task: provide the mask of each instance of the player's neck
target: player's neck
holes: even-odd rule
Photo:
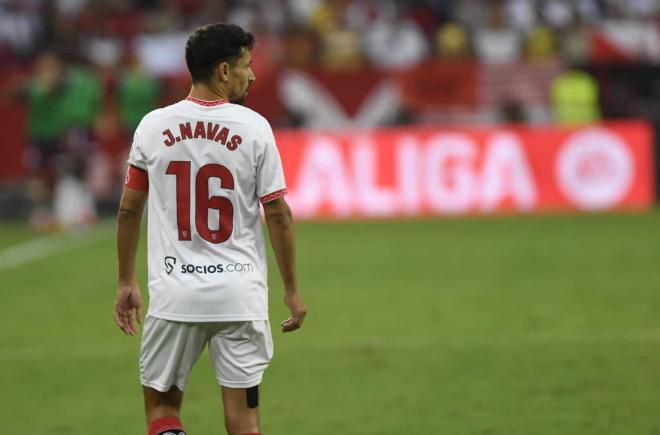
[[[220,86],[216,87],[212,87],[202,83],[193,83],[189,96],[196,99],[208,101],[215,101],[219,100],[224,101],[228,101],[228,92],[224,87]]]

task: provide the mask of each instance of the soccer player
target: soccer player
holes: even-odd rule
[[[269,123],[260,115],[241,105],[255,77],[251,69],[251,51],[255,38],[237,26],[218,23],[199,28],[188,38],[185,58],[193,83],[189,98],[147,114],[136,129],[128,161],[130,165],[118,214],[118,243],[119,279],[113,318],[124,333],[135,336],[142,314],[142,303],[135,272],[135,260],[143,209],[148,198],[148,264],[149,308],[143,330],[140,354],[140,376],[143,389],[149,435],[185,434],[179,418],[183,395],[190,371],[206,345],[222,392],[226,430],[230,435],[259,434],[259,384],[272,355],[273,347],[268,318],[266,262],[259,204],[263,205],[265,218],[285,291],[284,300],[292,315],[280,324],[283,332],[301,328],[307,310],[296,284],[292,214],[284,198],[286,188],[280,158]]]

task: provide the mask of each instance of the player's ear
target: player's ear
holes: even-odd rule
[[[216,68],[216,73],[220,81],[224,83],[225,82],[229,81],[229,74],[230,66],[228,62],[220,62]]]

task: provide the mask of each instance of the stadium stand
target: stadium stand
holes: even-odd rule
[[[256,33],[259,43],[254,54],[256,81],[247,104],[266,116],[275,127],[368,127],[396,124],[438,124],[551,123],[557,120],[557,98],[550,96],[553,83],[567,70],[578,70],[594,84],[593,119],[645,118],[660,126],[659,84],[660,38],[658,3],[652,0],[622,2],[614,0],[409,0],[278,0],[270,1],[152,0],[90,1],[84,0],[10,1],[0,4],[0,113],[14,127],[3,129],[2,138],[9,156],[0,162],[0,179],[5,197],[14,182],[27,178],[35,163],[26,154],[41,137],[31,122],[44,104],[65,117],[53,115],[51,134],[66,139],[61,147],[72,157],[64,166],[84,177],[93,166],[94,178],[87,181],[96,197],[114,203],[132,130],[144,112],[187,96],[189,82],[182,59],[186,33],[192,28],[211,21],[232,21]],[[64,98],[46,101],[27,91],[56,78],[71,83]],[[78,108],[78,118],[69,108]]]

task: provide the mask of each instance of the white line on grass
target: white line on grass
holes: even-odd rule
[[[59,233],[40,237],[0,250],[0,271],[14,268],[42,259],[55,255],[82,248],[108,238],[113,233],[114,225],[113,221],[105,221],[100,223],[95,227],[87,231],[76,233]]]

